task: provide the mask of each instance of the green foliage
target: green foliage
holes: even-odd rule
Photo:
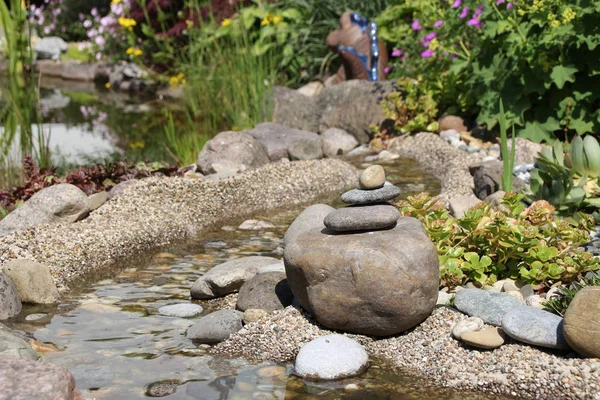
[[[426,231],[436,246],[439,255],[441,284],[450,287],[472,282],[480,286],[492,284],[498,280],[509,278],[529,283],[568,282],[578,278],[581,274],[600,269],[600,261],[577,247],[589,241],[589,232],[593,225],[591,218],[581,213],[578,220],[557,219],[553,214],[555,208],[544,201],[538,201],[526,208],[521,202],[523,195],[508,193],[497,211],[490,204],[482,203],[468,210],[462,218],[452,218],[442,204],[423,193],[398,203],[402,215],[418,218],[424,225]]]
[[[394,129],[402,133],[407,133],[425,130],[437,130],[438,127],[436,119],[438,111],[437,107],[437,103],[433,100],[432,91],[428,89],[424,82],[406,78],[398,81],[398,85],[404,89],[400,92],[392,92],[381,103],[385,116],[394,122]],[[392,135],[395,132],[385,132]]]
[[[199,152],[210,138],[206,134],[202,134],[196,131],[197,126],[193,122],[187,119],[176,124],[173,113],[165,108],[164,113],[166,120],[164,127],[164,131],[166,140],[166,145],[167,150],[173,159],[180,165],[184,166],[194,164]]]
[[[529,197],[531,201],[538,199],[546,200],[560,211],[566,214],[572,214],[579,210],[594,211],[600,208],[600,178],[588,178],[587,173],[592,171],[585,154],[582,139],[576,136],[571,145],[570,160],[565,158],[565,154],[562,143],[557,140],[552,147],[544,149],[538,156],[535,166],[531,173],[531,181],[529,187]],[[575,168],[569,168],[565,162],[570,162]],[[577,171],[583,172],[583,176],[579,175]]]
[[[544,308],[548,311],[552,312],[563,317],[567,309],[577,293],[586,286],[600,286],[600,274],[597,272],[590,272],[579,280],[573,282],[568,285],[560,287],[558,290],[557,296],[550,299],[544,304]]]
[[[492,129],[498,124],[500,112],[497,100],[502,99],[506,109],[507,126],[516,126],[517,134],[535,141],[549,141],[562,132],[568,134],[597,132],[600,127],[600,112],[597,106],[600,94],[592,89],[600,83],[600,39],[595,16],[600,8],[600,0],[547,0],[532,2],[521,0],[510,3],[513,7],[507,8],[508,1],[498,5],[495,1],[477,2],[473,0],[464,0],[459,7],[452,8],[453,2],[435,2],[431,0],[408,0],[402,4],[389,7],[379,18],[382,37],[404,52],[393,64],[395,74],[415,76],[423,71],[428,71],[427,79],[434,80],[441,73],[448,72],[458,88],[458,92],[469,99],[458,102],[464,106],[461,111],[477,116],[477,122]],[[418,19],[420,29],[414,30],[410,25]],[[427,35],[433,34],[435,38],[426,41]],[[440,112],[446,112],[445,108],[440,105]]]
[[[514,124],[512,128],[511,150],[509,154],[508,146],[507,125],[505,116],[504,107],[502,100],[500,100],[500,109],[499,122],[501,138],[501,152],[503,163],[503,172],[501,178],[502,189],[506,192],[512,192],[512,184],[514,164],[516,146],[515,145],[515,139]]]

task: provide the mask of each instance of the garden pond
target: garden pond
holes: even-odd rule
[[[110,279],[90,281],[75,288],[57,307],[25,306],[20,318],[7,323],[13,328],[25,332],[45,348],[42,359],[68,368],[75,377],[77,386],[86,398],[114,400],[153,397],[176,399],[405,399],[431,398],[450,399],[483,398],[483,394],[468,394],[433,388],[424,380],[405,371],[397,371],[378,360],[372,360],[372,367],[360,377],[341,381],[321,383],[306,381],[294,375],[292,364],[253,364],[241,359],[226,359],[210,356],[210,345],[197,345],[185,338],[185,330],[197,320],[161,316],[157,311],[160,306],[189,301],[189,289],[197,278],[214,266],[234,258],[256,255],[279,257],[284,232],[302,208],[254,217],[275,223],[275,228],[265,231],[243,231],[232,228],[203,233],[200,237],[147,258],[126,264]],[[156,118],[158,100],[143,102],[118,93],[47,88],[42,93],[45,128],[50,128],[50,147],[64,164],[80,164],[105,158],[166,159],[166,144],[160,120]],[[414,161],[400,159],[386,165],[388,180],[398,185],[406,196],[424,191],[437,194],[440,189],[437,179],[423,173]],[[204,308],[203,315],[216,310],[219,302],[199,302]],[[360,167],[367,167],[358,158],[350,161]]]

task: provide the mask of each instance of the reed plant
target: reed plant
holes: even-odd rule
[[[0,128],[2,132],[0,139],[0,154],[3,160],[0,164],[0,187],[7,187],[19,182],[22,175],[18,171],[22,155],[34,155],[41,166],[46,167],[50,165],[50,157],[48,149],[47,137],[43,130],[39,109],[39,93],[36,83],[33,66],[33,52],[31,44],[31,29],[27,22],[28,3],[21,0],[0,1],[0,26],[5,34],[2,43],[2,52],[6,58],[7,68],[7,86],[0,112]]]
[[[500,142],[502,160],[503,162],[503,172],[501,178],[502,189],[506,192],[512,192],[512,187],[513,173],[515,157],[515,133],[514,124],[512,127],[511,149],[508,148],[508,130],[506,117],[502,100],[500,100],[499,108],[500,112],[499,117],[499,126],[501,138],[501,144]]]

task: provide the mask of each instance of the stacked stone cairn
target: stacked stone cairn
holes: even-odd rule
[[[439,268],[436,248],[428,237],[422,225],[417,219],[401,216],[395,207],[387,202],[397,197],[401,189],[386,182],[383,167],[373,166],[366,169],[360,177],[359,188],[344,193],[340,198],[349,206],[336,210],[324,204],[310,206],[292,223],[284,238],[284,261],[288,282],[293,293],[302,307],[314,316],[320,324],[330,329],[373,336],[387,336],[397,334],[417,325],[427,318],[437,302],[439,279]]]
[[[400,216],[396,207],[387,202],[397,197],[400,193],[400,188],[386,182],[385,172],[382,166],[374,165],[365,170],[360,176],[358,189],[348,191],[341,196],[341,200],[350,206],[333,211],[324,220],[324,225],[329,229],[336,232],[351,234],[358,231],[370,231],[393,228]]]

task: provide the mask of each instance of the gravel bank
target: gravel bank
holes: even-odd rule
[[[402,156],[412,158],[418,161],[424,170],[438,178],[441,182],[441,199],[448,200],[457,196],[473,194],[474,185],[473,178],[469,171],[469,165],[480,163],[480,158],[475,155],[469,154],[454,147],[434,133],[423,132],[416,135],[392,139],[389,143],[389,150]]]
[[[476,390],[502,395],[541,399],[600,399],[600,359],[569,358],[574,354],[564,354],[541,350],[509,341],[501,348],[491,351],[472,350],[450,336],[453,324],[468,317],[447,307],[438,307],[426,321],[409,333],[395,337],[377,340],[359,335],[345,334],[365,345],[370,356],[392,361],[398,368],[406,368],[418,372],[431,379],[432,384],[459,389]],[[319,336],[326,335],[333,332],[321,328],[309,317],[293,307],[270,314],[267,318],[245,326],[242,330],[214,348],[213,354],[232,356],[241,356],[256,361],[273,361],[280,362],[293,360],[302,345]]]
[[[227,221],[247,217],[259,212],[312,202],[325,195],[357,185],[358,172],[351,165],[339,160],[324,160],[287,163],[273,163],[261,168],[227,179],[215,182],[181,178],[150,178],[142,180],[127,188],[124,194],[111,200],[80,222],[64,225],[41,226],[14,233],[0,239],[0,266],[12,258],[24,258],[44,263],[49,266],[60,290],[68,290],[70,284],[89,277],[97,278],[101,274],[137,256],[156,251],[160,248],[196,235],[201,230]]]

